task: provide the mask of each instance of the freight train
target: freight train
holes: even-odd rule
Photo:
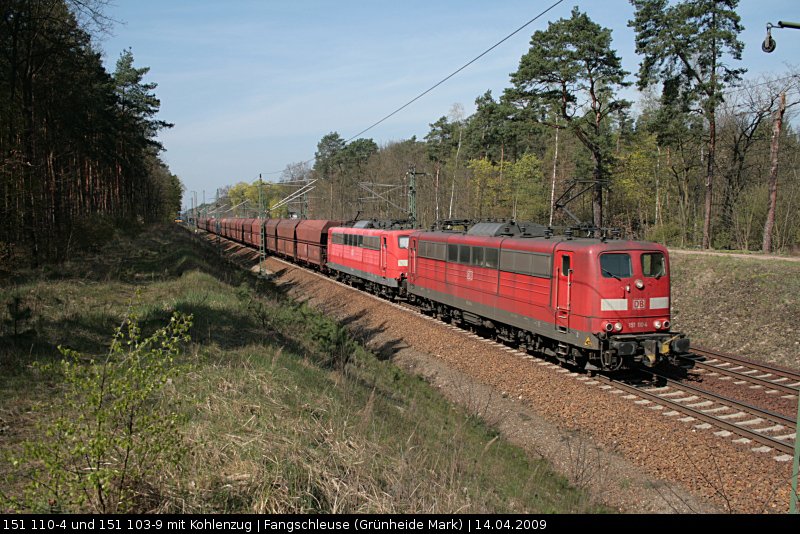
[[[690,341],[684,334],[671,330],[669,257],[666,248],[654,243],[618,239],[576,237],[571,230],[557,236],[547,227],[532,223],[510,222],[479,222],[461,230],[430,231],[384,227],[373,221],[347,222],[334,220],[203,218],[197,220],[198,228],[316,270],[364,290],[394,300],[405,301],[442,319],[479,329],[499,339],[529,351],[541,353],[590,372],[613,371],[666,364],[679,365],[679,358],[689,353]]]

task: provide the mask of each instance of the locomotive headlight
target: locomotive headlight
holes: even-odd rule
[[[606,324],[605,322],[604,328],[607,332],[611,332],[614,328],[614,327],[613,323],[609,322],[607,322]]]
[[[654,327],[657,329],[661,329],[662,325],[662,323],[660,320],[656,320],[655,322],[654,320]]]
[[[644,283],[641,279],[637,279],[635,282],[635,286],[640,290],[644,288]]]
[[[670,325],[670,321],[668,320],[664,320],[663,324],[663,328],[665,329],[669,329]]]
[[[615,331],[619,332],[622,331],[623,327],[622,323],[621,322],[617,322],[614,326]]]

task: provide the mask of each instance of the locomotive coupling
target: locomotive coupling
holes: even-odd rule
[[[616,350],[617,354],[621,356],[630,356],[635,354],[637,350],[637,343],[634,341],[612,341],[610,345],[612,349]]]
[[[647,367],[653,367],[658,360],[657,350],[658,346],[658,342],[653,339],[649,339],[651,340],[646,340],[641,343],[644,351],[644,357],[641,362]]]

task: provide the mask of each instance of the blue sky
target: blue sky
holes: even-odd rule
[[[132,48],[136,66],[152,69],[145,80],[158,83],[157,95],[161,100],[161,118],[176,125],[159,136],[167,149],[164,158],[190,191],[210,199],[218,187],[258,178],[276,179],[287,164],[311,159],[322,136],[334,130],[347,139],[425,90],[551,5],[555,0],[366,1],[168,0],[118,0],[105,13],[119,22],[100,43],[110,72],[123,49]],[[626,26],[634,11],[627,0],[567,0],[460,74],[391,119],[365,134],[381,145],[391,141],[424,136],[432,123],[460,102],[468,115],[474,111],[474,99],[490,88],[496,97],[509,85],[509,74],[515,71],[534,31],[546,29],[548,21],[567,17],[576,4],[596,22],[612,30],[614,44],[633,80],[640,58],[634,54],[634,33]],[[800,30],[773,30],[778,49],[769,55],[760,50],[767,22],[800,21],[800,4],[795,0],[741,0],[739,10],[745,30],[739,38],[746,44],[741,65],[749,69],[748,78],[765,73],[780,74],[800,61]]]

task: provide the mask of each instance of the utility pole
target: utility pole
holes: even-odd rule
[[[553,165],[552,180],[551,188],[550,209],[549,226],[552,227],[554,214],[555,200],[555,194],[556,178],[558,155],[558,137],[560,128],[555,128],[555,145]]]
[[[792,478],[792,490],[790,498],[790,514],[798,514],[798,478],[800,474],[800,396],[798,399],[798,411],[796,425],[795,447],[794,452]]]
[[[416,167],[412,164],[409,168],[407,174],[409,182],[408,191],[408,216],[411,221],[414,228],[418,226],[416,198],[416,175],[424,176],[427,173],[420,172],[416,172]]]
[[[215,227],[216,243],[221,256],[221,251],[220,230],[221,230],[218,218],[218,214],[217,211],[219,207],[219,188],[217,188],[215,198]]]
[[[262,175],[259,173],[259,185],[258,189],[259,195],[259,203],[258,207],[260,224],[259,227],[260,234],[259,245],[259,276],[264,276],[264,268],[263,266],[266,259],[266,247],[265,240],[266,236],[265,231],[265,222],[264,218],[265,214],[264,205],[263,184]]]

